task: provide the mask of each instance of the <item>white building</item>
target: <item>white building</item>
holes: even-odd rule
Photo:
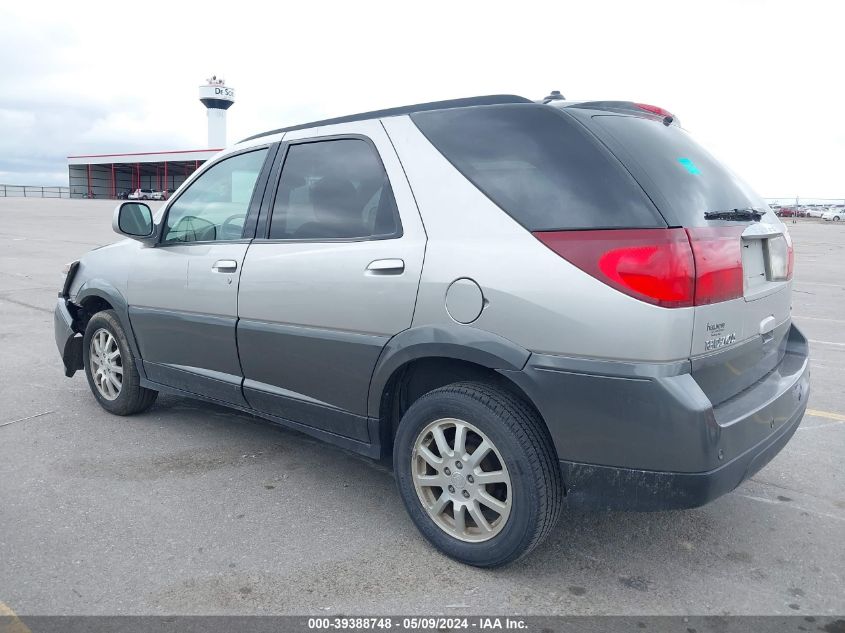
[[[199,88],[199,99],[207,107],[208,127],[208,137],[207,148],[170,151],[132,152],[113,154],[81,155],[67,156],[70,193],[71,198],[117,198],[123,194],[138,189],[172,192],[180,185],[202,164],[226,146],[226,111],[234,102],[234,89],[226,86],[223,80],[214,76]]]

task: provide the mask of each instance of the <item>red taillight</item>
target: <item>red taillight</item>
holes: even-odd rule
[[[538,232],[533,234],[549,248],[587,273],[628,295],[664,307],[686,307],[694,305],[694,263],[688,239],[683,229],[634,229],[630,230],[601,230]]]
[[[557,254],[603,282],[632,297],[667,308],[689,307],[723,301],[743,296],[743,283],[740,236],[744,227],[720,227],[716,228],[666,229],[638,229],[536,232],[535,236]]]
[[[743,296],[743,280],[741,235],[747,226],[741,225],[729,227],[702,227],[686,229],[692,248],[696,269],[695,305],[705,305],[737,298]]]
[[[651,105],[649,104],[635,103],[635,105],[642,110],[652,113],[665,118],[666,117],[674,118],[674,115],[665,109],[658,106]]]

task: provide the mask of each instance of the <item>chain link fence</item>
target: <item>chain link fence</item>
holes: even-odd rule
[[[0,198],[5,197],[49,198],[70,198],[70,188],[61,186],[40,186],[22,185],[0,184]]]

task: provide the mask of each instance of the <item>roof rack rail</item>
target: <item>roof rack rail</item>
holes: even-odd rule
[[[311,122],[273,130],[251,136],[239,141],[244,142],[279,133],[326,125],[345,123],[426,111],[463,107],[521,103],[535,103],[529,99],[515,95],[486,95],[481,96],[423,103],[367,112]]]

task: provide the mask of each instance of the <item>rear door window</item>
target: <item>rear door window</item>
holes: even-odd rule
[[[613,148],[616,154],[638,179],[655,201],[670,225],[691,227],[698,226],[713,226],[715,222],[704,219],[705,212],[752,208],[765,212],[769,209],[764,200],[743,181],[711,155],[684,130],[676,125],[665,126],[661,121],[642,117],[615,115],[594,115],[591,124],[600,137],[610,136],[620,149]]]
[[[292,144],[285,159],[271,218],[270,239],[298,240],[379,239],[402,236],[396,203],[384,168],[374,147],[363,139],[349,138]]]
[[[616,159],[576,121],[546,105],[520,104],[465,108],[411,114],[412,120],[433,145],[470,181],[516,221],[530,231],[577,229],[662,227],[665,223],[639,186]]]

